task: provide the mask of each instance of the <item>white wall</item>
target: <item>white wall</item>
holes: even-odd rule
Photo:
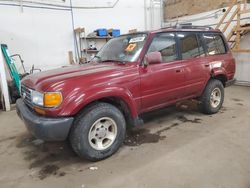
[[[21,54],[25,62],[25,68],[30,69],[33,63],[36,68],[40,68],[44,70],[60,67],[64,65],[68,65],[68,51],[74,51],[74,44],[71,17],[71,11],[35,9],[23,7],[23,12],[20,7],[12,7],[0,5],[0,43],[4,43],[8,45],[11,53],[17,53]],[[150,20],[150,5],[149,0],[147,0],[147,23],[145,23],[145,17],[144,0],[120,0],[114,8],[107,9],[103,8],[93,9],[73,9],[75,21],[75,27],[85,27],[88,33],[98,28],[120,28],[122,33],[127,33],[129,29],[145,30],[145,25],[148,25],[147,29],[156,28],[160,27],[160,15],[156,5],[153,26]],[[117,0],[72,0],[74,6],[94,6],[98,7],[103,6],[111,6]],[[53,3],[66,6],[70,5],[68,0],[64,3],[60,0],[33,0],[39,2]],[[31,5],[33,4],[22,3],[25,5]]]
[[[89,9],[84,10],[76,9],[74,11],[74,16],[76,20],[75,23],[76,27],[81,26],[85,26],[87,32],[91,32],[96,29],[99,28],[120,28],[122,33],[126,33],[129,29],[133,29],[136,28],[140,30],[144,30],[145,23],[144,22],[144,2],[141,0],[134,1],[132,0],[122,0],[117,4],[115,8],[111,9],[95,9],[97,10]]]
[[[249,85],[250,81],[250,53],[235,53],[235,57],[237,62],[236,70],[236,77],[238,82],[243,82],[241,83],[247,82],[249,83],[245,83]],[[244,49],[250,49],[250,33],[249,33],[243,37],[241,41],[241,48]]]
[[[25,62],[26,67],[30,69],[33,63],[37,68],[48,69],[57,67],[60,65],[66,65],[68,62],[67,54],[69,50],[73,50],[72,25],[71,27],[70,11],[56,11],[48,10],[32,9],[24,8],[24,13],[20,12],[20,8],[16,7],[6,7],[0,6],[0,43],[4,43],[7,44],[11,53],[17,53],[21,54]]]

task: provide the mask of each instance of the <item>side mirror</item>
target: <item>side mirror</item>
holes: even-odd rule
[[[145,57],[145,60],[144,65],[147,66],[150,64],[156,64],[161,63],[162,59],[162,57],[161,53],[156,51],[157,52],[152,52],[148,53]]]

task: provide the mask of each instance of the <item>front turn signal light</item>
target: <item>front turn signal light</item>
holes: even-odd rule
[[[37,114],[45,115],[46,113],[44,110],[38,107],[34,107],[35,112],[39,113]]]
[[[62,102],[62,94],[59,92],[46,92],[48,93],[44,93],[44,107],[58,107]]]

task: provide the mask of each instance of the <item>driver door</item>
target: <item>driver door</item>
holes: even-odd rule
[[[141,102],[142,112],[149,111],[161,107],[165,106],[183,97],[183,91],[185,80],[184,67],[178,56],[178,50],[176,36],[174,33],[169,33],[164,33],[156,34],[151,43],[147,53],[153,52],[157,51],[161,53],[162,57],[162,61],[146,66],[140,66],[141,86],[141,96],[142,94]]]

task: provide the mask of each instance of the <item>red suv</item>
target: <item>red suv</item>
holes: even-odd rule
[[[22,81],[21,92],[23,97],[17,101],[17,112],[30,132],[37,138],[49,141],[70,140],[73,150],[81,157],[94,161],[101,160],[115,153],[124,141],[127,126],[143,124],[140,114],[174,104],[179,101],[186,99],[196,99],[200,101],[200,110],[206,114],[212,114],[218,112],[224,101],[224,88],[234,82],[235,66],[235,61],[224,37],[220,31],[209,28],[192,26],[187,28],[181,27],[163,29],[155,31],[134,33],[120,36],[109,41],[89,63],[43,72],[25,77]]]

